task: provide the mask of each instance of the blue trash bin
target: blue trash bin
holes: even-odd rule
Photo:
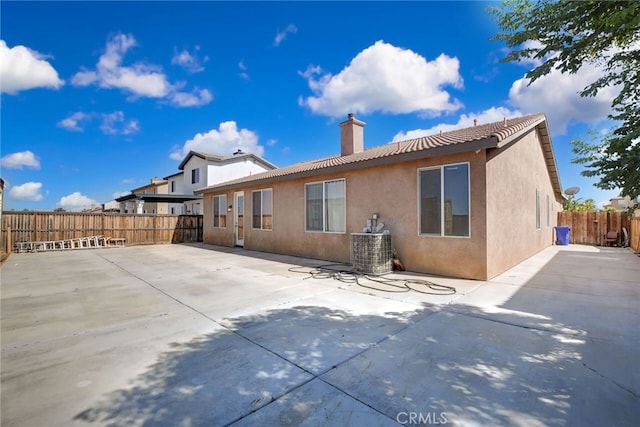
[[[569,245],[569,241],[570,227],[568,226],[556,226],[555,228],[554,226],[556,233],[556,242],[560,245]]]

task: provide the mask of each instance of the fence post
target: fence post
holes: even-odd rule
[[[38,237],[37,228],[37,214],[35,211],[33,214],[33,236],[31,240],[35,242],[36,241],[38,241],[37,235]]]
[[[6,231],[6,250],[7,254],[11,254],[12,252],[12,240],[11,227],[9,226],[7,226]]]

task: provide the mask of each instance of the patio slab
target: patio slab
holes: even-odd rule
[[[626,249],[573,246],[550,247],[489,282],[482,282],[407,273],[388,275],[397,281],[418,279],[455,287],[456,293],[387,289],[381,284],[309,276],[308,272],[326,262],[201,244],[150,246],[12,255],[1,267],[1,422],[2,426],[99,425],[213,426],[232,425],[405,425],[409,424],[484,425],[636,425],[640,415],[640,258]]]

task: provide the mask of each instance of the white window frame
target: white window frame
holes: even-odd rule
[[[192,177],[191,182],[192,184],[196,184],[199,183],[199,175],[200,168],[195,168],[193,169],[192,170]]]
[[[335,179],[305,183],[304,196],[304,212],[305,232],[318,233],[323,233],[342,234],[346,233],[346,206],[347,202],[346,185],[346,178],[339,178]],[[343,230],[333,230],[331,231],[327,230],[327,218],[326,214],[327,208],[327,183],[342,182],[344,191],[344,200],[342,212],[343,224]],[[307,221],[307,189],[309,186],[322,184],[322,230],[310,230]]]
[[[426,237],[464,238],[467,239],[472,237],[471,228],[472,207],[471,204],[471,169],[470,162],[455,163],[419,168],[417,172],[417,220],[418,235]],[[464,236],[456,235],[449,235],[445,234],[446,229],[445,224],[445,203],[441,203],[444,199],[445,182],[444,175],[446,167],[462,165],[467,166],[467,186],[468,190],[467,194],[468,216],[468,235]],[[440,233],[423,233],[421,229],[422,216],[421,189],[421,172],[430,170],[440,170],[440,198],[441,202],[440,209]]]
[[[251,224],[253,230],[273,231],[273,188],[264,188],[266,189],[254,190],[251,193],[251,208],[252,206],[251,215]],[[264,192],[271,192],[271,228],[265,228],[264,213]],[[255,210],[254,199],[254,193],[260,193],[260,214],[260,226],[256,227],[254,223]]]

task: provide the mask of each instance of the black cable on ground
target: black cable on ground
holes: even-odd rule
[[[340,281],[344,283],[354,283],[362,287],[378,291],[399,293],[414,291],[420,293],[434,295],[452,295],[456,293],[456,288],[451,286],[433,283],[427,280],[416,279],[389,278],[384,275],[376,275],[366,274],[353,270],[349,265],[343,264],[327,264],[314,267],[293,267],[288,270],[292,272],[308,274],[305,280],[309,278],[320,279],[332,279]],[[370,285],[368,282],[374,282]]]

